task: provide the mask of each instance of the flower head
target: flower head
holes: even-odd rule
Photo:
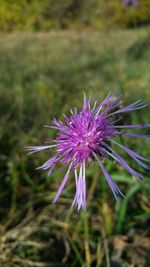
[[[70,112],[72,113],[69,118],[64,115],[64,124],[62,121],[54,119],[51,125],[46,127],[57,129],[57,133],[56,138],[51,145],[39,146],[31,146],[27,147],[29,154],[47,149],[50,151],[54,149],[55,151],[51,157],[41,166],[37,169],[48,170],[49,176],[55,165],[59,162],[64,166],[68,166],[68,169],[52,202],[55,203],[60,195],[68,179],[71,170],[74,171],[76,191],[72,206],[77,205],[78,210],[86,208],[86,189],[85,166],[86,160],[90,164],[93,160],[97,161],[116,199],[119,195],[123,196],[123,194],[105,168],[103,164],[103,158],[115,160],[120,164],[132,175],[138,179],[142,179],[143,178],[142,174],[138,172],[128,165],[128,163],[114,150],[113,146],[118,146],[140,165],[146,169],[150,168],[145,163],[147,160],[132,150],[119,143],[115,140],[117,136],[122,135],[137,138],[150,139],[150,136],[141,135],[127,132],[126,129],[143,128],[150,127],[150,124],[142,125],[119,125],[120,118],[120,114],[131,111],[140,109],[146,106],[143,102],[139,101],[122,107],[122,102],[119,97],[115,98],[109,94],[99,105],[97,105],[97,100],[91,108],[91,98],[87,100],[85,94],[82,109],[79,113],[76,108]]]
[[[122,3],[124,7],[133,6],[134,7],[138,6],[139,3],[138,0],[123,0]]]

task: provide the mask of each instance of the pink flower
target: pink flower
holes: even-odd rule
[[[120,125],[118,124],[121,119],[120,115],[124,113],[140,109],[146,106],[143,102],[139,101],[120,108],[122,101],[120,101],[121,96],[114,99],[110,94],[97,106],[97,100],[91,108],[91,99],[87,100],[85,94],[82,109],[79,113],[76,108],[70,112],[72,113],[69,118],[64,115],[64,122],[54,119],[52,123],[48,128],[53,128],[57,130],[56,138],[51,145],[45,146],[31,146],[27,147],[29,154],[43,150],[49,150],[51,153],[54,148],[53,156],[51,157],[41,166],[38,169],[48,170],[49,176],[58,161],[64,166],[68,166],[68,169],[63,179],[52,203],[55,203],[60,195],[68,179],[70,172],[73,171],[75,176],[76,191],[72,206],[77,206],[78,210],[82,209],[86,209],[86,181],[85,172],[86,166],[85,162],[87,161],[89,166],[93,160],[97,161],[116,199],[119,195],[123,196],[123,194],[120,190],[115,182],[108,173],[103,164],[103,158],[115,160],[120,164],[132,175],[138,179],[142,179],[143,178],[142,174],[138,172],[128,165],[128,163],[115,151],[113,147],[118,146],[140,165],[146,169],[150,168],[145,163],[147,160],[132,150],[119,143],[115,140],[119,135],[137,138],[141,138],[149,140],[150,136],[148,136],[131,133],[126,132],[126,129],[137,129],[150,127],[150,124],[142,125]]]

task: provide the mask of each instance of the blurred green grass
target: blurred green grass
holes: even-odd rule
[[[45,33],[23,33],[1,34],[0,43],[0,97],[1,101],[0,110],[1,123],[0,130],[0,164],[1,168],[0,199],[1,203],[0,212],[0,231],[1,235],[0,248],[2,266],[97,266],[128,266],[132,263],[139,266],[135,259],[140,247],[134,247],[135,236],[138,235],[149,240],[150,230],[149,226],[150,216],[150,208],[149,203],[150,187],[149,174],[145,172],[145,180],[141,185],[135,181],[120,167],[111,163],[107,163],[107,168],[126,194],[126,198],[116,203],[98,167],[95,163],[87,170],[87,213],[78,213],[70,209],[71,204],[74,194],[74,178],[72,174],[62,195],[55,206],[50,204],[64,173],[64,169],[60,172],[57,167],[49,178],[44,172],[33,170],[48,158],[48,153],[42,153],[27,157],[23,147],[27,145],[42,145],[47,137],[55,137],[55,131],[50,131],[41,127],[54,117],[61,118],[63,113],[69,114],[69,109],[74,106],[82,107],[83,91],[94,98],[103,99],[110,90],[117,95],[121,93],[131,102],[140,98],[144,99],[149,105],[145,110],[129,114],[124,118],[127,123],[148,123],[150,111],[150,76],[149,72],[150,52],[149,44],[150,40],[149,27],[140,29],[103,33],[88,31],[80,32],[68,31]],[[124,142],[146,157],[150,157],[148,141],[138,140],[130,140],[126,138]],[[150,265],[148,254],[150,249],[143,245],[145,254],[140,253],[146,267]],[[128,238],[124,247],[115,247],[114,238],[121,240],[124,235]],[[129,244],[134,251],[134,258],[127,253]],[[137,168],[137,166],[128,158],[128,162]],[[147,134],[146,129],[141,132]]]

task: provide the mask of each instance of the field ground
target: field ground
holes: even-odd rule
[[[24,147],[28,145],[41,145],[47,137],[55,137],[55,132],[42,128],[43,124],[48,123],[53,117],[62,118],[62,113],[68,113],[69,109],[74,106],[81,108],[84,90],[88,96],[102,100],[110,90],[117,95],[121,93],[131,102],[140,98],[144,99],[149,105],[145,110],[125,115],[125,122],[132,123],[149,123],[150,111],[150,27],[140,29],[103,33],[86,31],[79,33],[71,31],[44,33],[16,33],[0,35],[0,113],[1,120],[0,133],[0,164],[1,168],[0,199],[1,204],[0,211],[0,266],[6,267],[13,266],[26,267],[30,266],[39,267],[58,266],[62,267],[67,266],[72,267],[81,266],[88,267],[92,266],[121,267],[127,267],[131,266],[146,267],[150,266],[150,260],[149,256],[150,250],[150,186],[149,173],[144,172],[145,180],[140,184],[131,177],[119,165],[108,162],[106,167],[127,196],[124,200],[115,201],[98,167],[95,163],[86,171],[87,185],[87,212],[78,213],[70,208],[74,194],[74,178],[72,174],[62,195],[55,206],[50,203],[66,170],[59,171],[57,167],[49,178],[46,173],[33,170],[48,158],[48,152],[27,156]],[[150,159],[148,141],[133,139],[129,141],[126,137],[123,142],[144,156]],[[129,163],[138,168],[129,158],[125,156]],[[143,128],[142,134],[149,134]]]

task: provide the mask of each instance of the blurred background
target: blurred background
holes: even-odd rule
[[[119,165],[108,162],[106,166],[114,179],[127,196],[124,200],[120,199],[116,202],[98,166],[94,163],[86,170],[87,188],[87,213],[70,209],[75,191],[75,181],[72,173],[63,193],[56,205],[51,205],[51,201],[65,172],[56,167],[50,177],[44,172],[34,170],[48,159],[48,151],[27,157],[24,147],[28,145],[42,145],[47,137],[55,138],[55,131],[43,128],[43,124],[48,124],[53,117],[62,119],[62,113],[69,115],[69,109],[75,106],[82,107],[83,91],[89,96],[102,100],[110,90],[117,95],[121,93],[131,102],[143,98],[149,106],[145,109],[137,112],[127,113],[124,122],[141,124],[150,122],[150,0],[129,1],[111,0],[0,0],[0,156],[0,266],[5,267],[13,266],[22,267],[80,267],[150,267],[150,181],[149,173],[141,170],[145,177],[143,183],[138,183],[125,171]],[[136,150],[140,154],[150,159],[149,142],[125,137],[123,143]],[[140,168],[124,155],[130,164],[137,169]],[[136,131],[136,133],[149,134],[148,130]]]

